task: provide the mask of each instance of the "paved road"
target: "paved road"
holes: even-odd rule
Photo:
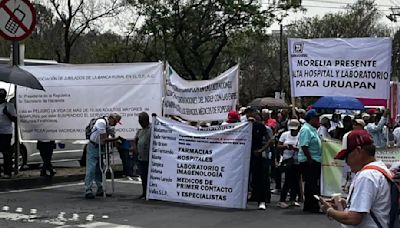
[[[75,183],[28,190],[19,190],[0,193],[0,209],[9,209],[0,213],[0,227],[23,227],[30,228],[34,227],[47,228],[60,227],[64,228],[71,227],[105,227],[110,228],[117,227],[121,228],[138,227],[236,227],[265,227],[300,228],[304,227],[327,228],[339,227],[339,224],[329,220],[324,215],[304,214],[299,208],[293,209],[280,209],[276,207],[277,196],[275,196],[272,204],[264,211],[256,210],[256,203],[250,203],[247,210],[239,210],[205,207],[158,201],[149,201],[137,199],[141,192],[140,182],[118,179],[116,183],[116,191],[113,196],[105,199],[100,197],[93,200],[84,200],[83,195],[83,183]],[[36,209],[37,213],[31,216],[31,209]]]

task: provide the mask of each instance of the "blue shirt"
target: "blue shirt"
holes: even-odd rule
[[[321,141],[316,128],[315,128],[308,123],[305,123],[301,129],[299,133],[299,148],[298,158],[299,162],[306,162],[307,158],[304,154],[303,150],[302,149],[303,146],[307,146],[309,150],[312,159],[317,162],[321,162]]]
[[[385,147],[386,143],[385,137],[383,132],[383,128],[386,123],[386,118],[384,117],[382,117],[378,123],[377,125],[374,123],[369,123],[366,128],[366,129],[373,138],[374,144],[375,146],[380,147]]]

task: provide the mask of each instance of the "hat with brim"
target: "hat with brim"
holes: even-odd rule
[[[335,157],[335,159],[342,160],[344,160],[347,156],[352,151],[359,146],[367,145],[371,145],[373,144],[373,140],[370,134],[365,130],[354,130],[347,133],[343,136],[342,147]]]

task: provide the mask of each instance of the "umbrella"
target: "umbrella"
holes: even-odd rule
[[[360,110],[364,109],[364,105],[356,98],[351,97],[335,96],[325,96],[327,97],[322,97],[313,104],[313,108],[318,109],[339,109],[356,110]]]
[[[251,101],[248,105],[254,107],[259,107],[278,108],[288,108],[289,106],[289,105],[285,103],[285,101],[281,99],[277,99],[272,97],[264,97],[262,98],[257,98]]]
[[[43,86],[41,84],[35,76],[28,72],[18,67],[19,66],[0,65],[0,81],[1,81],[13,84],[30,88],[40,90],[44,90]]]

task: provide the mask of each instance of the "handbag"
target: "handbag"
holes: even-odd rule
[[[293,157],[286,159],[282,161],[278,167],[278,168],[281,172],[285,172],[286,171],[293,165],[295,161]]]

